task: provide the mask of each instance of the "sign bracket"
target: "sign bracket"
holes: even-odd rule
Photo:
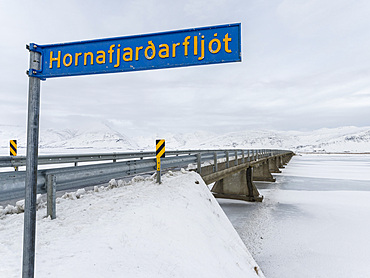
[[[47,79],[39,76],[42,74],[43,68],[43,56],[44,58],[43,52],[38,45],[34,43],[30,43],[30,45],[26,45],[26,49],[30,51],[31,52],[36,52],[40,54],[39,69],[31,68],[26,72],[29,77],[36,77],[43,81],[44,81]]]

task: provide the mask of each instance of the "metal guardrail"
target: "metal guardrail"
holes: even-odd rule
[[[127,159],[142,159],[146,157],[155,157],[155,152],[127,152],[123,153],[112,153],[90,154],[78,154],[56,155],[42,155],[38,157],[38,165],[58,164],[69,163],[74,163],[77,167],[76,163],[85,162],[92,162],[110,160],[114,162],[118,160]],[[7,157],[0,157],[0,167],[7,167],[26,166],[26,156],[21,156],[11,157],[5,156]],[[184,153],[188,153],[188,151],[178,151],[174,152],[165,152],[169,155],[174,155]]]
[[[39,165],[57,165],[67,163],[74,163],[75,166],[68,167],[38,170],[37,185],[37,193],[42,194],[47,193],[48,181],[54,182],[56,191],[70,190],[105,183],[112,179],[117,179],[138,174],[151,173],[155,173],[156,167],[155,152],[129,152],[125,153],[95,154],[53,155],[43,155],[39,156]],[[173,151],[166,151],[166,157],[162,159],[162,170],[186,167],[191,163],[199,171],[201,164],[207,161],[215,165],[215,171],[217,171],[217,159],[226,159],[226,162],[233,160],[237,157],[243,161],[255,161],[261,158],[292,152],[284,150],[268,150],[264,149],[252,150],[233,150],[195,150]],[[25,171],[13,171],[11,172],[0,172],[0,201],[19,199],[25,198]],[[8,167],[25,166],[26,161],[26,157],[18,156],[16,157],[0,157],[0,167]],[[80,162],[90,163],[94,162],[95,164],[78,166]],[[108,161],[112,159],[112,163],[106,163],[96,164],[97,162]]]

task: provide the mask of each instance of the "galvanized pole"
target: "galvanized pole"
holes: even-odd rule
[[[40,79],[38,78],[29,76],[29,87],[28,110],[27,137],[27,149],[26,166],[25,195],[24,227],[23,258],[22,278],[34,278],[35,251],[36,219],[36,205],[37,173],[38,153],[39,131],[40,94]],[[30,70],[39,70],[41,54],[30,50]]]

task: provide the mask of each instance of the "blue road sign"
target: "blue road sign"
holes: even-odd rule
[[[241,61],[241,23],[224,25],[149,34],[65,43],[44,45],[30,44],[30,51],[35,51],[41,53],[41,70],[29,69],[29,75],[43,79],[55,77],[97,74],[167,68]]]

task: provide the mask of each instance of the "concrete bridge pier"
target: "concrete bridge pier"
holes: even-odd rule
[[[263,199],[253,181],[260,181],[275,182],[275,178],[270,173],[280,173],[279,167],[283,167],[283,163],[287,163],[294,154],[287,153],[261,157],[257,160],[252,159],[254,152],[252,152],[252,156],[250,156],[248,151],[247,159],[229,161],[228,156],[225,162],[217,163],[217,156],[214,156],[214,165],[209,165],[201,167],[200,162],[198,166],[198,170],[206,184],[215,183],[211,190],[215,197],[220,198],[234,199],[248,201],[261,202]],[[234,157],[237,158],[237,152]]]
[[[284,165],[288,164],[294,154],[288,154],[290,155],[285,155],[282,157],[283,163]]]
[[[268,160],[263,162],[257,166],[254,166],[253,169],[253,180],[256,181],[262,181],[275,182],[276,179],[272,177],[269,166],[270,164]]]
[[[268,159],[269,169],[270,173],[281,173],[281,171],[279,169],[279,164],[278,162],[279,158],[277,157],[273,157],[275,158],[270,158]]]
[[[263,197],[258,191],[256,187],[253,182],[253,171],[252,167],[249,167],[240,171],[224,177],[216,182],[211,190],[216,198],[222,198],[242,200],[247,201],[258,202],[262,202]]]
[[[284,168],[283,157],[282,156],[278,156],[277,159],[278,168],[284,169],[285,167]]]

